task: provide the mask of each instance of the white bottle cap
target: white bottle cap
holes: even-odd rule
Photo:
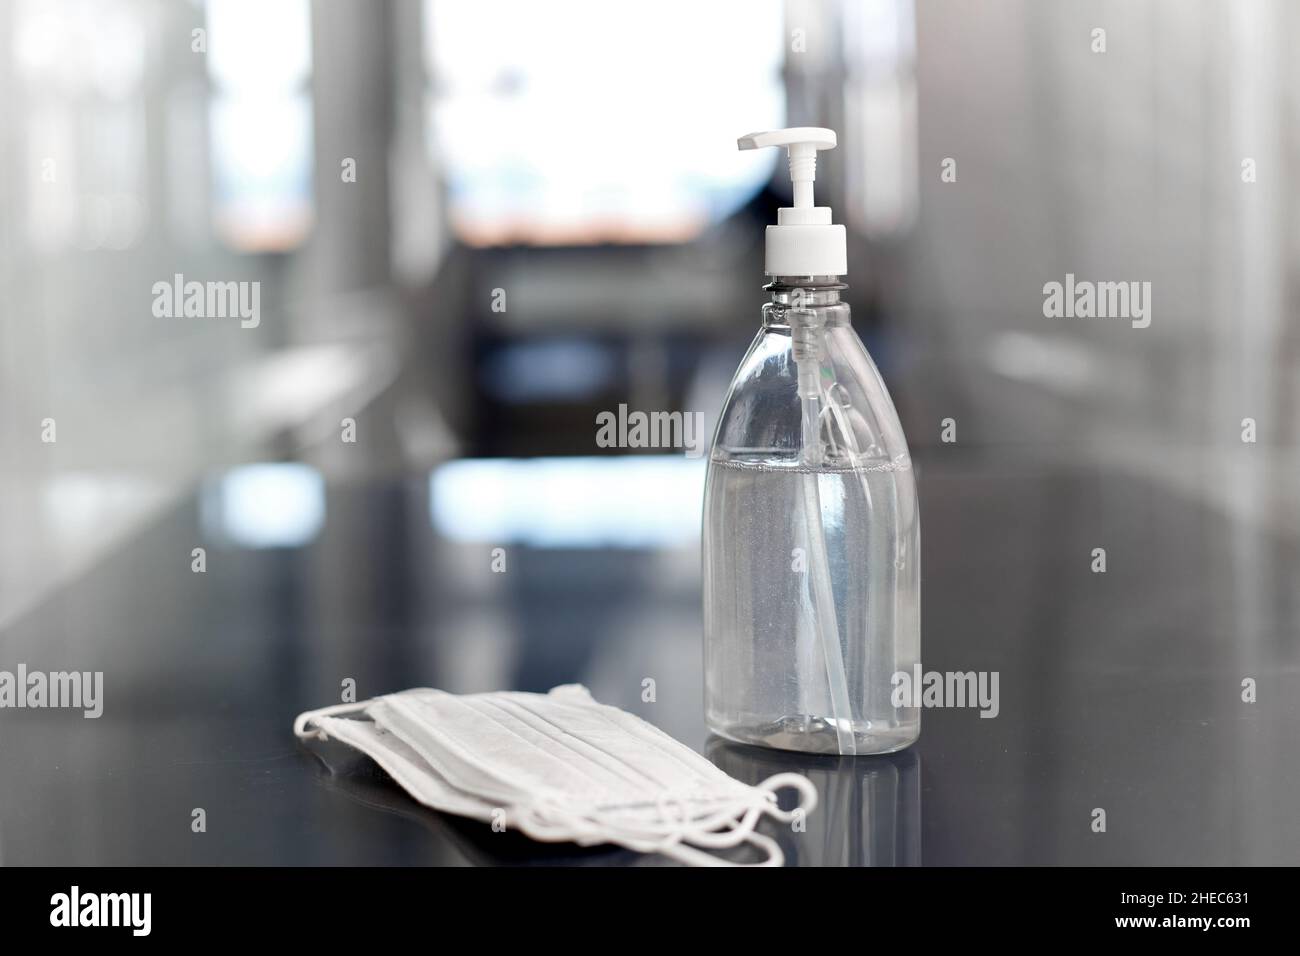
[[[846,275],[847,271],[846,236],[845,226],[831,224],[831,208],[814,206],[813,194],[817,151],[836,147],[837,139],[834,131],[822,128],[801,127],[753,133],[739,138],[737,147],[741,150],[784,146],[788,147],[790,176],[793,184],[794,207],[778,209],[778,224],[766,227],[765,273],[772,276]]]

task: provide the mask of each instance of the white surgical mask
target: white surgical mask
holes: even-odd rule
[[[501,692],[458,696],[431,689],[415,689],[354,704],[335,705],[299,715],[293,731],[303,739],[337,739],[369,755],[419,802],[438,810],[493,823],[504,811],[506,824],[539,841],[570,841],[585,845],[613,843],[641,852],[658,852],[695,866],[729,863],[709,852],[749,842],[767,854],[761,865],[781,865],[784,857],[774,840],[754,830],[763,814],[786,822],[816,806],[816,790],[803,775],[783,772],[753,787],[734,780],[697,753],[631,713],[597,703],[582,685],[564,685],[544,694]],[[801,793],[801,805],[790,812],[778,808],[775,792],[788,786]]]

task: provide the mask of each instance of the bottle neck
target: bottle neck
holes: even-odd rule
[[[841,301],[840,292],[848,287],[836,276],[817,276],[789,277],[775,276],[764,288],[772,298],[763,308],[763,323],[765,327],[788,328],[816,326],[822,327],[848,324],[848,307]]]

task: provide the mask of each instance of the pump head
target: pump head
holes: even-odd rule
[[[778,209],[778,224],[767,226],[765,273],[774,276],[844,275],[847,271],[846,235],[844,226],[831,224],[831,208],[814,206],[814,189],[817,151],[836,147],[836,132],[823,128],[801,127],[752,133],[737,139],[741,150],[784,146],[788,148],[790,177],[793,185],[794,206]]]

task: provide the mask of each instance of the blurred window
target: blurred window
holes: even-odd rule
[[[205,485],[201,497],[201,520],[206,537],[229,545],[246,548],[302,547],[318,537],[326,517],[326,495],[324,478],[315,468],[299,463],[262,463],[237,467]]]
[[[304,240],[313,222],[312,181],[313,126],[310,81],[312,67],[309,0],[207,0],[208,68],[213,90],[210,112],[215,225],[223,240],[241,251],[268,252],[292,249]]]
[[[705,460],[669,455],[630,455],[626,456],[516,459],[460,459],[437,467],[430,476],[430,516],[435,529],[452,541],[470,542],[517,543],[536,548],[627,548],[688,547],[698,543],[705,471]],[[537,508],[538,501],[547,501],[547,508]],[[628,501],[638,501],[637,508],[628,508]]]
[[[535,244],[682,241],[735,210],[768,181],[776,158],[772,151],[737,153],[734,139],[750,129],[784,125],[783,24],[780,0],[664,0],[642,8],[599,0],[474,0],[425,0],[425,58],[430,77],[430,149],[448,184],[452,225],[461,239],[477,246],[521,241]]]
[[[145,122],[141,95],[149,11],[129,0],[22,0],[13,9],[14,61],[23,86],[28,168],[27,230],[34,249],[53,253],[73,246],[85,249],[125,249],[137,242],[145,226],[146,204]]]

